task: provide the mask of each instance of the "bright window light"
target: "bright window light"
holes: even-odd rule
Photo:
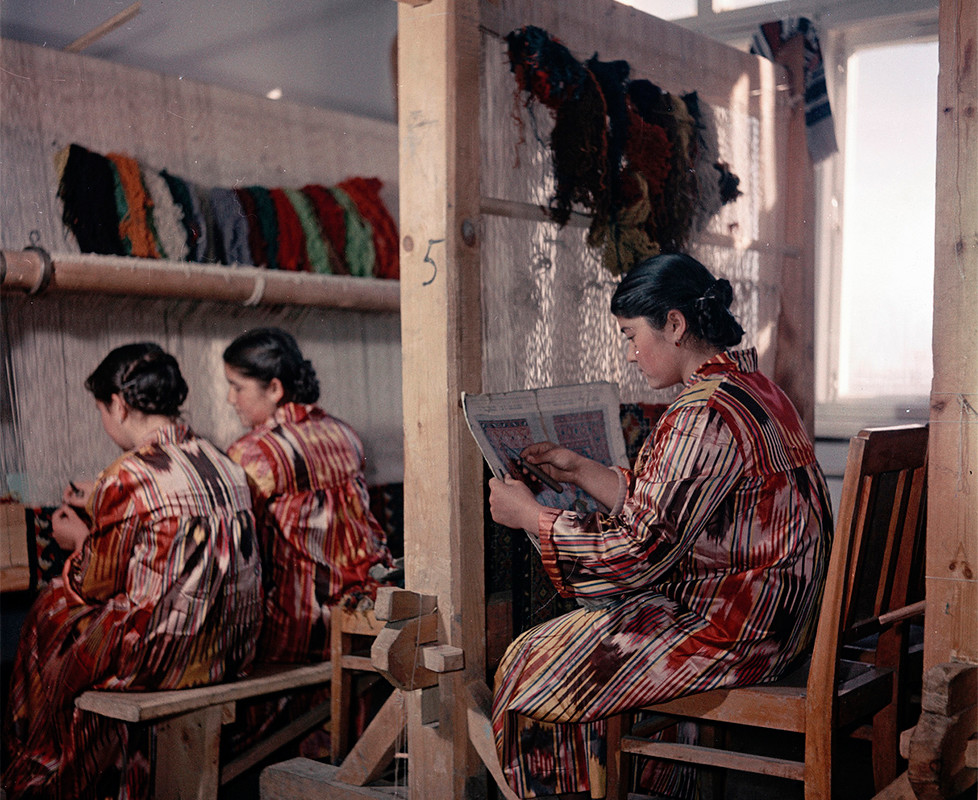
[[[839,399],[930,394],[932,323],[938,50],[936,41],[869,48],[856,51],[848,60],[847,100],[838,391]]]

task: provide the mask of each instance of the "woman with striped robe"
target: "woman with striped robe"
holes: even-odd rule
[[[8,797],[83,800],[148,797],[149,771],[142,728],[74,709],[74,698],[86,689],[149,690],[183,688],[225,680],[244,673],[253,661],[261,616],[261,570],[249,490],[244,472],[208,441],[197,437],[177,417],[188,390],[175,360],[155,344],[131,344],[113,350],[87,380],[109,437],[126,452],[89,487],[73,484],[51,522],[57,542],[72,552],[61,578],[55,579],[37,598],[23,626],[12,672],[4,742],[7,754],[2,783]]]
[[[330,608],[341,603],[351,606],[374,597],[378,583],[371,575],[373,565],[390,566],[391,557],[383,530],[371,512],[363,470],[364,450],[356,431],[314,404],[319,396],[319,384],[310,361],[304,359],[293,336],[278,328],[257,328],[240,335],[224,351],[225,372],[229,385],[228,400],[250,431],[228,448],[229,456],[244,467],[251,483],[265,570],[266,618],[259,644],[259,658],[266,661],[303,662],[329,659]]]
[[[539,536],[544,567],[561,595],[577,598],[582,608],[527,631],[510,646],[496,674],[492,721],[503,772],[521,798],[579,793],[604,797],[604,719],[623,711],[702,690],[776,680],[803,656],[813,637],[828,562],[832,527],[830,499],[812,445],[790,400],[758,370],[754,350],[731,351],[744,332],[730,313],[731,287],[687,255],[662,255],[647,260],[625,275],[612,300],[612,312],[630,343],[628,355],[655,389],[681,383],[683,387],[643,446],[633,470],[611,469],[548,442],[529,446],[522,455],[560,481],[575,482],[609,510],[587,515],[541,507],[528,487],[514,478],[490,481],[493,519]]]

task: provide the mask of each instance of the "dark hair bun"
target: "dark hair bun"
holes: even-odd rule
[[[725,278],[718,278],[694,304],[696,315],[696,328],[702,332],[702,338],[719,346],[728,347],[740,343],[744,332],[742,328],[730,312],[729,308],[733,300],[733,292],[731,284]]]
[[[188,388],[174,357],[161,350],[148,352],[130,364],[121,377],[120,389],[123,398],[130,407],[143,413],[176,416],[188,393]]]
[[[116,393],[133,409],[146,414],[157,414],[173,417],[179,416],[179,410],[188,393],[188,388],[175,358],[161,349],[156,343],[144,342],[120,346],[110,352],[87,379],[85,385],[98,401],[108,404]]]

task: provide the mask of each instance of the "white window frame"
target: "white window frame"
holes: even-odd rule
[[[879,19],[866,19],[819,33],[840,152],[816,167],[816,412],[816,435],[825,438],[847,438],[862,427],[927,421],[929,414],[929,394],[859,399],[838,397],[838,382],[840,355],[841,302],[845,167],[847,64],[851,55],[863,48],[913,42],[935,41],[939,32],[936,10],[931,14],[919,13],[888,17],[883,25]]]
[[[697,0],[697,16],[673,22],[746,51],[760,23],[802,15],[814,22],[826,67],[827,84],[840,152],[816,167],[816,377],[816,435],[820,438],[847,439],[862,427],[928,420],[929,413],[928,395],[854,400],[837,398],[840,316],[846,91],[846,65],[849,54],[862,47],[937,39],[939,0],[784,0],[728,11],[714,12],[712,0]],[[624,0],[640,8],[642,0]]]

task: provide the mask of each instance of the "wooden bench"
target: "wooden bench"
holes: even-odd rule
[[[331,661],[299,665],[266,664],[256,667],[252,675],[242,680],[185,689],[139,692],[89,690],[76,698],[76,708],[121,721],[151,724],[153,797],[157,800],[187,799],[208,800],[217,799],[218,789],[299,736],[330,720],[331,738],[346,748],[350,711],[350,672],[373,670],[369,659],[351,654],[351,638],[357,636],[373,638],[384,626],[371,611],[353,612],[334,609]],[[307,711],[280,730],[274,732],[226,764],[220,764],[221,728],[236,719],[236,703],[301,688],[330,685],[332,698]]]
[[[121,721],[151,724],[151,731],[154,796],[157,800],[175,800],[179,798],[216,799],[219,788],[302,733],[324,722],[330,715],[329,701],[311,709],[300,717],[227,764],[220,765],[220,742],[222,726],[236,720],[236,702],[300,688],[329,684],[334,673],[331,661],[307,665],[262,665],[251,677],[231,682],[185,689],[142,692],[88,691],[76,698],[76,708]]]

